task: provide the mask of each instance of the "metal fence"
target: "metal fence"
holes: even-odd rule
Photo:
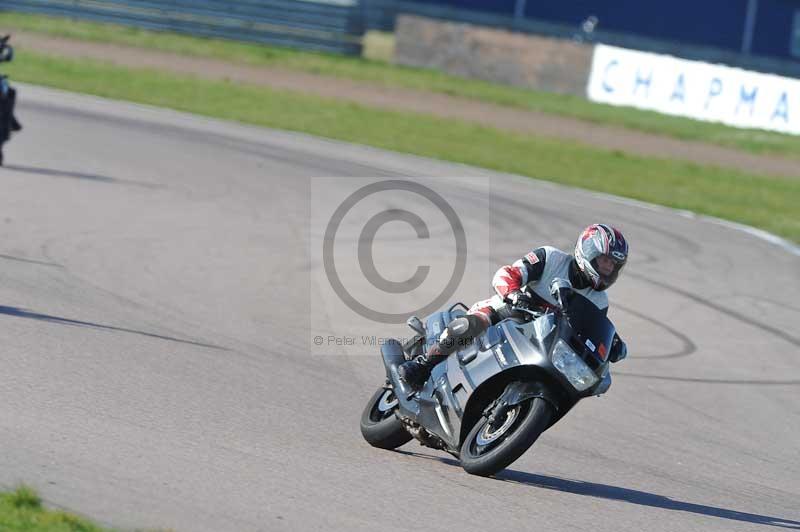
[[[658,39],[635,34],[594,29],[594,24],[569,25],[523,17],[526,0],[514,0],[513,9],[506,13],[479,11],[455,7],[451,5],[405,0],[361,0],[366,28],[392,31],[398,15],[407,14],[454,22],[458,22],[521,32],[593,43],[603,43],[626,48],[673,55],[687,59],[738,66],[744,69],[793,77],[800,77],[800,62],[768,56],[743,53],[718,47],[688,44],[683,42]]]
[[[150,29],[171,31],[196,35],[224,38],[353,55],[361,55],[363,35],[367,29],[393,31],[398,14],[409,14],[438,19],[506,29],[519,32],[609,44],[710,62],[717,62],[753,70],[800,77],[800,63],[776,58],[745,54],[723,49],[648,38],[637,35],[612,32],[556,23],[525,17],[525,5],[531,6],[530,0],[508,0],[502,4],[509,8],[504,11],[477,11],[431,1],[407,0],[0,0],[0,11],[5,10],[40,13],[123,24]]]
[[[566,25],[525,18],[521,10],[525,4],[525,0],[515,0],[514,10],[507,13],[492,11],[481,11],[461,8],[445,4],[408,0],[360,0],[364,14],[366,28],[384,31],[393,31],[397,15],[408,14],[455,22],[460,22],[484,26],[502,28],[521,32],[543,34],[561,37],[570,37],[579,30],[578,26],[571,27]]]
[[[362,6],[353,1],[254,0],[51,0],[3,0],[0,9],[62,16],[129,25],[149,29],[162,30],[213,37],[217,37],[355,55],[361,55],[361,42],[365,30]]]

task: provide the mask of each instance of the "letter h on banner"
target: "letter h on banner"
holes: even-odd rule
[[[633,94],[637,94],[640,86],[645,87],[645,97],[649,97],[649,93],[653,75],[651,70],[647,77],[642,77],[641,72],[637,67],[637,69]]]

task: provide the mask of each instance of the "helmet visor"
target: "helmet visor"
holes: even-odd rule
[[[612,255],[599,255],[591,261],[592,268],[597,272],[599,277],[598,288],[602,290],[606,289],[612,285],[617,279],[620,272],[626,263],[626,259],[621,259],[617,258]]]

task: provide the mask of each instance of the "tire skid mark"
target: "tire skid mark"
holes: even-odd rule
[[[126,117],[111,116],[84,110],[77,110],[72,108],[38,102],[25,103],[25,107],[47,114],[59,114],[66,117],[92,121],[144,132],[148,134],[188,140],[193,143],[225,148],[231,151],[264,158],[288,164],[296,164],[298,160],[302,160],[305,167],[320,171],[320,175],[330,175],[332,169],[342,162],[341,160],[316,156],[312,159],[306,152],[299,150],[295,151],[229,135],[196,130],[186,126],[158,124]],[[369,171],[369,176],[394,177],[403,176],[400,173],[364,164],[348,162],[349,166],[359,167]]]
[[[712,302],[679,288],[637,274],[629,273],[627,275],[642,281],[681,295],[701,305],[744,323],[770,333],[796,346],[800,346],[800,340],[775,327],[755,321],[742,314]],[[613,375],[656,380],[711,384],[750,385],[785,386],[795,386],[800,385],[800,379],[731,379],[687,377],[656,375],[621,371],[615,371]],[[630,308],[622,310],[630,312]],[[663,358],[661,357],[647,357],[651,358]]]
[[[746,385],[773,386],[796,386],[800,385],[800,379],[778,380],[734,379],[720,379],[698,378],[670,376],[651,375],[618,371],[612,372],[615,375],[637,378],[656,380],[672,381],[692,383],[715,384]]]
[[[505,205],[512,205],[524,211],[525,210],[535,209],[535,212],[543,214],[545,218],[558,220],[566,225],[575,226],[575,219],[570,217],[558,210],[544,208],[538,205],[534,205],[511,197],[500,200]],[[662,228],[636,220],[635,222],[627,221],[626,223],[647,229],[673,241],[683,248],[687,248],[694,251],[688,255],[693,258],[703,249],[696,243],[684,236],[670,232]],[[516,214],[515,211],[505,211],[502,216],[513,218],[523,227],[530,222],[529,218],[521,214]],[[659,258],[652,254],[646,254],[636,262],[640,265],[656,263],[660,262]],[[697,259],[691,258],[692,262],[699,267]]]
[[[634,310],[632,308],[615,303],[614,308],[630,314],[655,325],[681,341],[684,345],[677,351],[663,355],[647,355],[631,357],[633,359],[666,359],[683,357],[691,355],[697,351],[697,346],[692,339],[678,330],[667,325],[661,321]]]
[[[762,297],[748,294],[737,293],[718,298],[718,301],[740,298],[746,299],[760,303],[765,303],[773,306],[781,310],[788,310],[795,313],[800,313],[800,307],[782,302],[769,298]]]
[[[161,340],[181,343],[206,348],[225,351],[230,351],[229,348],[216,345],[188,339],[169,336],[146,331],[116,326],[83,320],[79,320],[33,311],[26,309],[12,306],[0,305],[0,315],[36,320],[41,322],[65,325],[86,327],[101,330],[120,332],[134,334]]]
[[[708,300],[688,291],[653,279],[636,273],[628,272],[626,275],[647,283],[657,286],[671,292],[681,295],[702,306],[709,308],[743,323],[752,326],[776,336],[797,347],[800,347],[800,338],[795,337],[776,327],[756,321],[750,317]]]
[[[43,266],[47,266],[59,268],[63,268],[62,265],[54,262],[50,262],[42,261],[20,257],[10,255],[0,254],[0,259],[5,260],[11,261],[22,262],[30,264],[34,264]]]

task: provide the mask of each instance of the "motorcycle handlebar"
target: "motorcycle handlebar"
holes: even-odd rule
[[[527,308],[514,306],[508,304],[497,309],[500,320],[508,318],[516,318],[518,319],[525,316],[531,319],[535,319],[541,316],[541,313]]]

